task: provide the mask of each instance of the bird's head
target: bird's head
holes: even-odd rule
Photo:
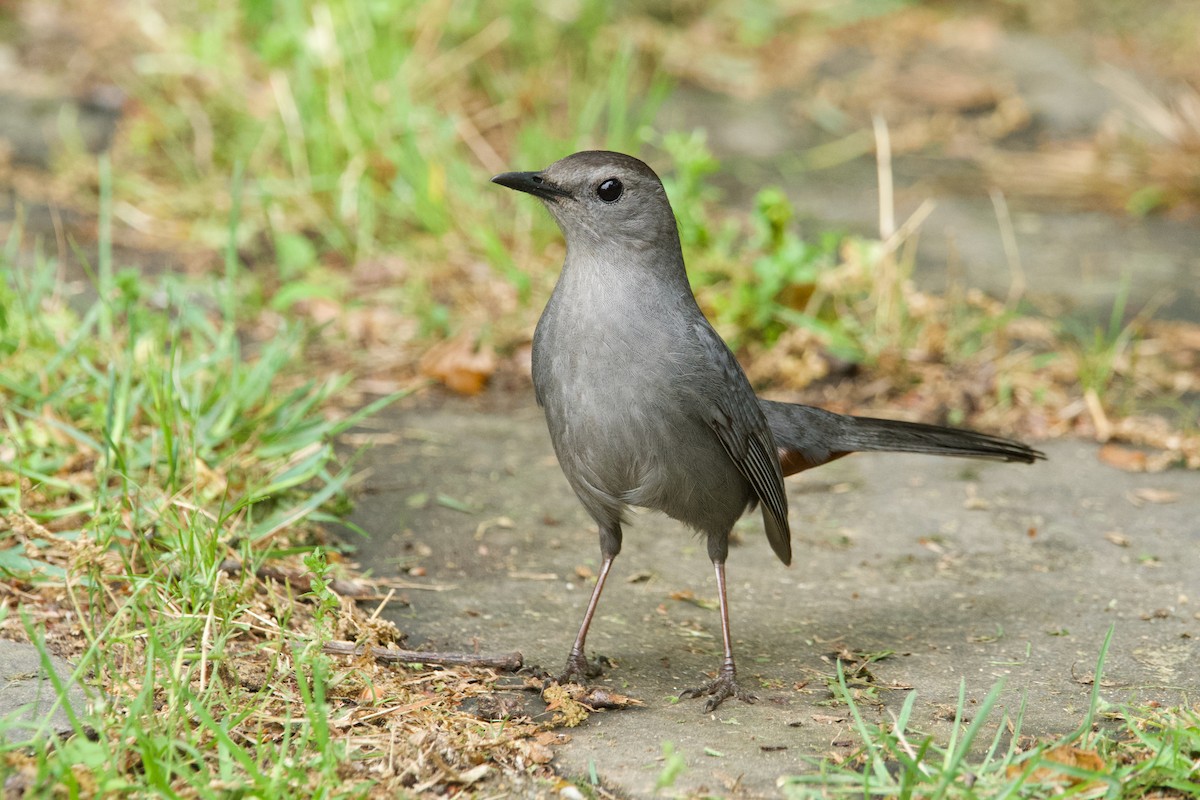
[[[554,217],[571,247],[573,243],[604,247],[641,249],[674,244],[677,251],[678,235],[674,216],[661,181],[651,168],[639,159],[619,153],[607,151],[584,151],[566,157],[540,171],[503,173],[492,178],[493,183],[537,196]]]

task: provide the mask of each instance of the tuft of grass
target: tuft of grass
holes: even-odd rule
[[[358,686],[320,650],[338,625],[363,625],[365,617],[330,592],[329,580],[339,569],[321,546],[316,523],[336,517],[350,473],[334,454],[334,437],[396,396],[346,415],[333,402],[349,378],[305,376],[302,327],[288,324],[258,340],[245,336],[235,273],[225,283],[198,285],[170,277],[153,284],[134,271],[115,268],[102,245],[94,299],[77,311],[64,293],[55,262],[41,254],[30,267],[3,262],[0,301],[0,594],[9,613],[0,623],[4,636],[34,642],[43,652],[70,654],[76,667],[69,683],[87,686],[89,708],[71,707],[63,685],[54,683],[73,730],[62,738],[45,729],[12,737],[0,746],[9,768],[45,791],[88,797],[134,790],[167,796],[217,797],[232,789],[267,796],[360,795],[368,780],[345,769],[363,748],[330,727],[331,694]],[[297,598],[289,584],[260,581],[255,574],[269,561],[281,563],[310,594]],[[3,259],[19,249],[10,239]]]
[[[1100,714],[1114,715],[1099,697],[1102,671],[1112,635],[1111,628],[1098,655],[1088,709],[1078,728],[1060,739],[1021,747],[1023,704],[1014,718],[993,719],[1004,681],[996,682],[966,722],[966,683],[961,683],[950,740],[944,745],[910,727],[916,692],[910,693],[890,725],[869,725],[862,716],[839,660],[836,688],[851,713],[861,745],[855,754],[842,762],[814,761],[812,773],[787,777],[783,784],[784,796],[799,798],[862,797],[929,798],[1008,798],[1023,797],[1142,798],[1159,791],[1161,797],[1190,797],[1200,790],[1200,715],[1194,710],[1127,709],[1124,714],[1127,722],[1124,730],[1095,726]],[[979,742],[985,728],[995,724],[996,731],[989,742]]]
[[[1061,326],[1063,339],[1074,356],[1080,386],[1084,392],[1102,396],[1109,390],[1122,362],[1127,360],[1133,352],[1144,322],[1151,314],[1144,312],[1129,320],[1125,317],[1130,288],[1130,277],[1126,274],[1114,298],[1107,321],[1103,324],[1096,322],[1089,323],[1075,318],[1064,319]],[[1126,364],[1129,372],[1133,366]]]
[[[1130,282],[1127,275],[1114,299],[1106,325],[1094,324],[1089,325],[1077,319],[1066,318],[1062,324],[1064,339],[1072,344],[1072,349],[1075,354],[1080,385],[1085,392],[1102,393],[1107,390],[1116,372],[1117,360],[1126,353],[1136,337],[1137,330],[1135,325],[1126,323],[1125,310],[1129,294]]]

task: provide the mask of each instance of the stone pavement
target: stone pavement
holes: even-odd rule
[[[754,706],[729,700],[713,714],[703,714],[701,702],[670,699],[718,666],[721,642],[714,583],[703,542],[663,515],[638,513],[632,521],[589,638],[589,654],[611,661],[599,683],[644,701],[644,708],[595,713],[560,751],[556,764],[568,775],[596,774],[621,795],[650,796],[660,771],[663,742],[670,742],[687,762],[673,792],[772,797],[780,777],[811,769],[805,758],[850,750],[856,740],[844,706],[830,703],[836,652],[895,653],[871,666],[880,705],[861,704],[868,721],[887,721],[912,690],[918,692],[913,725],[946,741],[961,681],[969,710],[1003,677],[1002,709],[1013,715],[1025,700],[1024,734],[1047,737],[1069,732],[1082,720],[1098,655],[1110,625],[1115,630],[1102,681],[1102,698],[1111,702],[1183,702],[1200,694],[1200,476],[1190,473],[1126,474],[1099,463],[1094,444],[1063,440],[1045,445],[1050,460],[1030,467],[894,454],[856,455],[788,481],[795,559],[789,569],[774,560],[756,515],[742,521],[728,564],[733,632],[741,677],[761,698]],[[384,577],[418,566],[425,574],[403,579],[411,605],[392,613],[411,641],[441,650],[522,651],[528,664],[559,671],[579,622],[598,562],[596,532],[560,474],[533,398],[517,397],[499,411],[486,403],[448,400],[395,410],[368,423],[381,442],[363,456],[371,472],[352,519],[371,535],[359,543],[361,561]]]
[[[56,691],[44,668],[37,648],[30,644],[0,638],[0,718],[15,720],[15,724],[7,728],[8,740],[15,741],[50,734],[66,735],[73,731],[70,719],[61,704],[57,703]],[[86,710],[87,698],[80,686],[71,683],[72,666],[58,656],[50,656],[50,665],[61,682],[67,687],[67,698],[76,713],[81,714]]]

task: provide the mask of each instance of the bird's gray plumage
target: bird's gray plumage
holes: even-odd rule
[[[674,216],[659,177],[642,161],[620,153],[591,150],[569,156],[538,172],[504,173],[492,181],[539,197],[557,222],[568,244],[563,270],[535,331],[532,360],[534,385],[563,473],[599,528],[603,563],[562,680],[591,674],[584,653],[585,638],[613,559],[620,552],[625,509],[635,505],[661,511],[705,534],[718,585],[724,655],[717,679],[684,695],[709,694],[708,710],[731,696],[752,699],[736,684],[724,573],[730,531],[740,515],[760,505],[768,542],[785,565],[792,559],[783,477],[860,450],[894,450],[1029,462],[1043,456],[1035,450],[999,437],[933,426],[845,416],[806,406],[758,400],[734,356],[699,309],[688,283]]]
[[[731,526],[747,508],[761,502],[769,540],[785,564],[791,557],[786,500],[775,444],[757,399],[737,361],[698,308],[688,282],[674,218],[660,180],[642,161],[617,153],[587,152],[565,158],[540,173],[542,184],[557,191],[542,198],[566,236],[567,252],[562,274],[537,327],[533,344],[533,379],[563,471],[586,508],[602,525],[620,523],[627,505],[660,510],[707,535],[710,556],[724,558]],[[623,190],[616,202],[605,202],[595,191],[602,182],[619,179]]]

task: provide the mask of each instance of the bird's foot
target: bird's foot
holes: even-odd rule
[[[573,649],[568,657],[564,672],[555,678],[556,682],[562,685],[573,683],[585,686],[588,679],[597,677],[603,672],[600,667],[589,662],[581,650]]]
[[[722,669],[715,680],[701,686],[685,690],[680,694],[680,698],[694,698],[704,696],[709,697],[704,709],[705,713],[713,711],[727,699],[731,697],[735,697],[744,702],[753,703],[758,699],[755,695],[742,689],[738,683],[733,670]]]

